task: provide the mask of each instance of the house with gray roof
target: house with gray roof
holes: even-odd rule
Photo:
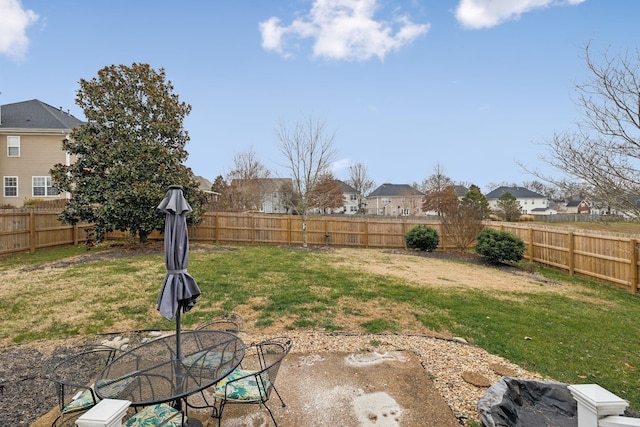
[[[339,180],[340,185],[341,183],[344,200],[344,205],[342,209],[338,209],[333,212],[336,213],[343,213],[347,215],[353,215],[358,213],[359,203],[359,199],[357,190],[350,185],[344,182]]]
[[[367,203],[366,212],[371,215],[396,216],[414,216],[423,215],[422,206],[424,197],[424,193],[409,185],[405,184],[398,184],[384,183],[374,190],[366,197]]]
[[[554,214],[557,212],[551,209],[550,210],[549,201],[546,196],[523,187],[511,187],[501,186],[490,192],[486,196],[490,209],[494,211],[497,207],[498,200],[507,193],[516,198],[520,205],[522,214],[528,214],[547,215]]]
[[[2,192],[0,196],[0,207],[22,207],[26,201],[35,199],[50,200],[67,198],[67,194],[61,194],[53,188],[49,171],[56,163],[69,164],[73,160],[69,154],[62,150],[62,141],[70,136],[71,130],[84,123],[61,108],[57,108],[36,99],[0,106],[0,140],[5,141],[6,149],[0,157],[0,175],[2,179]]]

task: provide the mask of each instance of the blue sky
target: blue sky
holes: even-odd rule
[[[102,67],[113,64],[148,63],[156,69],[163,67],[177,94],[194,108],[184,124],[190,135],[188,164],[196,174],[212,179],[231,170],[234,155],[252,149],[275,176],[287,176],[274,132],[282,122],[292,125],[309,115],[326,123],[326,129],[335,133],[336,177],[346,179],[349,162],[363,162],[376,184],[422,182],[439,163],[454,181],[478,184],[485,192],[489,183],[530,181],[536,178],[524,172],[518,162],[533,168],[547,169],[539,157],[548,154],[544,144],[555,132],[572,131],[582,115],[572,100],[574,84],[585,80],[588,75],[582,56],[589,41],[596,53],[608,48],[613,53],[635,52],[639,35],[640,2],[633,0],[395,0],[343,0],[165,1],[0,0],[0,105],[36,98],[85,119],[74,101],[79,79],[92,79]]]

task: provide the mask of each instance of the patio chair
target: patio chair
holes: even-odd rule
[[[144,407],[144,408],[135,414],[125,422],[124,427],[145,427],[149,426],[164,427],[181,427],[185,425],[185,416],[183,412],[176,409],[166,403],[162,403]]]
[[[218,419],[218,427],[220,425],[225,405],[229,403],[261,404],[266,408],[276,427],[277,423],[271,410],[267,405],[271,392],[274,390],[284,408],[286,405],[275,386],[276,378],[281,364],[285,356],[290,352],[292,345],[291,339],[287,337],[277,337],[249,346],[240,367],[236,368],[233,372],[216,384],[213,391],[214,404],[212,406],[213,411],[211,416]]]
[[[102,369],[115,358],[119,351],[111,347],[99,346],[83,350],[75,354],[66,357],[49,372],[44,375],[56,385],[60,415],[52,422],[52,427],[69,426],[75,426],[75,419],[94,406],[100,401],[93,388],[95,379]]]
[[[241,316],[235,313],[225,313],[218,317],[213,318],[213,319],[203,323],[196,327],[196,330],[221,330],[229,332],[237,333],[243,331],[243,320]]]

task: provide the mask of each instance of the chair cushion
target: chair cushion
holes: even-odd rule
[[[183,365],[191,367],[209,369],[216,369],[225,363],[227,363],[232,360],[236,355],[232,352],[222,352],[224,353],[209,351],[207,352],[201,351],[190,355],[183,358]]]
[[[267,372],[260,373],[253,371],[236,368],[232,373],[217,383],[213,393],[214,397],[229,400],[248,402],[266,401],[268,390],[271,386],[269,381]],[[257,380],[260,375],[261,382],[259,385]]]
[[[182,417],[179,411],[172,407],[166,404],[155,404],[157,405],[148,406],[138,412],[126,421],[123,427],[150,427],[157,426],[159,423],[164,422],[163,426],[172,427],[182,427]]]
[[[92,384],[89,389],[85,389],[79,396],[70,402],[63,408],[62,413],[68,413],[88,409],[94,406],[100,399],[96,394],[95,399],[95,403],[92,395],[92,391],[94,388],[94,384]],[[107,393],[108,395],[117,394],[123,391],[133,380],[133,377],[126,380],[114,383],[103,388]]]
[[[78,397],[74,399],[62,408],[62,413],[69,413],[82,410],[88,409],[95,405],[100,399],[96,395],[95,399],[97,400],[95,402],[91,390],[85,389]],[[93,385],[90,387],[93,388]]]

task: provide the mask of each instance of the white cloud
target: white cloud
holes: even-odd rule
[[[282,26],[277,16],[259,24],[262,35],[262,45],[264,49],[274,51],[284,56],[289,56],[288,43],[308,38],[313,40],[313,57],[342,60],[367,60],[373,57],[383,60],[387,53],[400,49],[428,31],[431,24],[415,24],[406,16],[400,16],[391,22],[374,20],[374,15],[378,5],[378,0],[315,0],[312,9],[306,16],[296,19],[288,26]]]
[[[37,21],[39,17],[33,11],[24,9],[20,0],[0,0],[0,55],[5,55],[13,59],[19,59],[23,58],[28,47],[29,41],[26,35],[26,30],[29,26]]]
[[[343,158],[333,162],[330,168],[335,177],[338,177],[343,171],[348,170],[348,169],[353,162],[349,159],[347,158]]]
[[[517,19],[524,13],[537,9],[546,8],[551,6],[566,5],[577,5],[587,0],[461,0],[455,12],[456,18],[464,27],[472,29],[490,28],[513,19]]]

